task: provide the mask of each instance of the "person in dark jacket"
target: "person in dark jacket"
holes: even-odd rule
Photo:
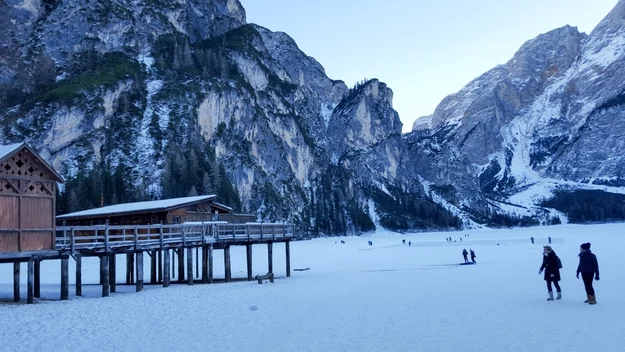
[[[548,291],[549,296],[547,300],[550,301],[554,300],[552,288],[552,282],[556,288],[557,294],[556,300],[562,298],[561,288],[559,282],[561,279],[559,267],[559,260],[556,254],[553,250],[551,246],[545,245],[543,248],[543,261],[538,274],[542,274],[544,270],[544,279],[547,283]]]
[[[470,254],[471,260],[473,264],[476,264],[475,258],[476,258],[475,252],[471,249],[470,250]]]
[[[462,254],[464,258],[464,262],[467,263],[469,263],[469,261],[467,257],[468,255],[468,251],[467,253],[466,249],[463,249],[463,250]]]
[[[584,243],[580,246],[579,263],[576,275],[578,279],[581,272],[587,296],[587,300],[583,303],[595,304],[597,303],[593,286],[593,278],[599,282],[599,269],[597,259],[590,249],[591,243]]]

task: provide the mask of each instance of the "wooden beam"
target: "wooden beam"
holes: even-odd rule
[[[196,271],[196,278],[199,278],[200,273],[199,264],[199,247],[196,247],[195,249],[195,253]]]
[[[230,263],[231,265],[230,256],[230,245],[226,245],[224,249],[224,256],[225,276],[225,282],[229,282],[231,279],[231,270]]]
[[[115,294],[116,290],[116,256],[113,252],[113,254],[110,254],[109,261],[109,267],[110,287],[110,292]]]
[[[290,277],[291,270],[290,251],[290,241],[286,241],[285,243],[286,259],[286,276],[289,277]]]
[[[103,274],[102,293],[102,297],[108,297],[110,294],[110,282],[109,261],[109,256],[107,255],[103,255],[102,254],[101,259],[103,270]]]
[[[136,253],[136,292],[140,292],[143,288],[143,282],[144,278],[143,271],[143,252],[141,251]]]
[[[68,300],[69,298],[69,258],[67,257],[61,259],[61,300]]]
[[[104,277],[105,273],[104,266],[104,261],[103,256],[99,256],[99,260],[100,278],[100,285],[103,285],[104,283]]]
[[[214,245],[213,244],[209,244],[208,253],[208,282],[209,284],[213,283],[213,273],[214,269],[213,260],[213,249]]]
[[[273,244],[274,243],[270,242],[268,244],[268,273],[273,273]]]
[[[184,252],[184,248],[180,247],[177,252],[178,254],[178,280],[179,284],[184,282],[185,273]]]
[[[16,260],[13,264],[14,268],[13,272],[14,274],[13,279],[14,287],[13,285],[14,291],[14,302],[19,302],[20,300],[20,262]]]
[[[252,274],[252,244],[246,244],[246,248],[247,268],[247,275],[248,281],[251,281],[253,279]]]
[[[188,246],[187,251],[187,284],[189,285],[193,285],[193,248]]]
[[[81,255],[77,255],[75,256],[76,260],[76,296],[82,296],[82,257]]]
[[[30,304],[34,303],[34,262],[32,259],[28,261],[27,286],[27,303]]]
[[[132,253],[127,253],[126,256],[126,284],[129,285],[134,284],[134,254]]]
[[[156,250],[152,250],[151,252],[150,250],[150,275],[150,283],[152,284],[156,284],[157,282],[157,252]]]
[[[36,260],[34,264],[34,297],[39,298],[40,298],[40,290],[41,284],[40,286],[41,272],[40,270],[41,266],[41,262],[40,260]]]
[[[207,282],[208,284],[208,245],[203,245],[202,248],[202,283],[206,284]]]
[[[157,276],[157,282],[162,282],[163,280],[163,250],[157,250],[158,256],[158,262],[157,267],[158,265]]]
[[[163,266],[163,278],[162,283],[163,281],[163,287],[168,287],[170,284],[170,260],[169,249],[165,249],[161,252],[163,252],[163,257],[164,261]]]

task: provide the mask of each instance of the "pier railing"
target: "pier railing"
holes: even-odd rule
[[[97,251],[102,250],[106,251],[118,249],[137,250],[151,248],[165,248],[217,243],[256,242],[282,241],[294,238],[293,224],[269,223],[254,223],[236,224],[218,221],[218,222],[189,223],[170,225],[155,224],[151,225],[105,225],[83,226],[57,226],[56,250],[69,251],[73,254],[75,251],[92,250]]]

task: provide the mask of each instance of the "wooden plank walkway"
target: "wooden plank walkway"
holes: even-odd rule
[[[252,223],[236,224],[224,222],[197,222],[172,225],[118,225],[64,226],[58,227],[54,250],[15,252],[0,252],[0,263],[14,263],[14,301],[19,303],[20,262],[28,262],[28,303],[34,303],[33,298],[39,297],[40,285],[40,263],[45,260],[61,259],[61,300],[67,300],[69,296],[69,283],[68,260],[73,257],[76,262],[76,296],[82,295],[82,274],[81,257],[96,256],[100,258],[100,281],[103,298],[116,291],[116,255],[126,254],[126,284],[136,284],[137,291],[142,291],[144,282],[143,263],[144,252],[150,256],[150,280],[152,284],[162,283],[164,287],[169,286],[175,274],[174,265],[178,268],[178,282],[193,285],[193,262],[194,256],[196,261],[196,275],[200,275],[199,250],[202,251],[201,283],[213,283],[213,249],[220,249],[224,251],[225,282],[231,281],[230,246],[246,246],[247,274],[248,280],[252,280],[252,244],[266,244],[268,248],[268,274],[273,274],[273,243],[284,242],[286,254],[286,276],[290,277],[290,241],[294,239],[294,228],[293,224],[275,223]],[[178,258],[177,265],[174,261],[174,255]],[[195,247],[196,254],[192,255]]]
[[[138,225],[134,226],[108,225],[82,226],[65,226],[57,227],[56,250],[62,252],[69,252],[70,255],[78,254],[90,254],[116,252],[138,251],[195,246],[208,244],[237,245],[252,243],[283,242],[294,238],[293,224],[263,223],[234,224],[225,222],[206,222],[204,223],[190,223],[171,225]]]

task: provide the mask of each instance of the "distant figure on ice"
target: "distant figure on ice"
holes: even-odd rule
[[[534,237],[531,237],[531,243],[534,244]]]
[[[548,243],[551,244],[552,242],[550,235],[548,238]]]
[[[462,238],[460,238],[460,241],[462,241]]]
[[[404,240],[403,238],[402,243],[405,244],[405,239]]]
[[[471,249],[470,250],[470,254],[471,260],[473,264],[476,264],[475,258],[476,258],[475,252]]]
[[[549,297],[546,299],[549,301],[553,301],[554,299],[552,288],[552,281],[557,291],[557,298],[558,300],[562,298],[561,289],[558,282],[561,280],[560,271],[559,269],[561,268],[560,261],[556,254],[553,250],[551,246],[545,245],[543,248],[543,259],[542,264],[539,270],[539,274],[542,274],[544,270],[544,279],[547,283],[548,293]]]
[[[409,246],[410,248],[411,246],[411,241],[408,242]]]
[[[464,261],[465,263],[469,263],[468,256],[467,258],[468,254],[469,253],[465,250],[467,249],[463,249],[462,256],[463,254]]]
[[[579,280],[579,274],[581,273],[588,299],[583,302],[593,305],[597,303],[593,286],[593,278],[598,281],[600,279],[597,259],[590,249],[591,243],[585,243],[580,246],[579,263],[576,275]]]
[[[345,244],[345,241],[343,240],[341,240],[341,244]]]

